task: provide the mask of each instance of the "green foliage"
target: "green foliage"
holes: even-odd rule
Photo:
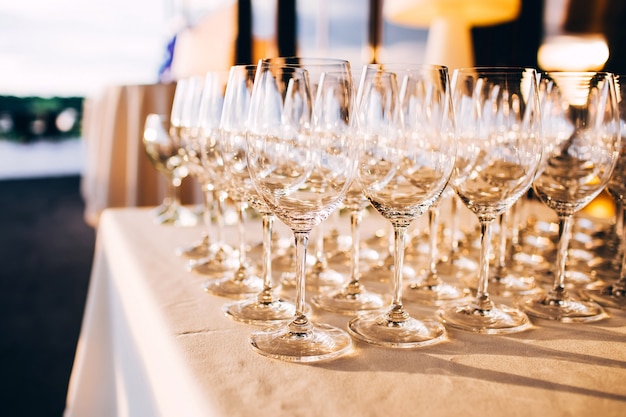
[[[83,101],[83,97],[30,97],[0,96],[0,140],[2,139],[25,143],[43,139],[50,140],[57,140],[74,137],[80,137]]]

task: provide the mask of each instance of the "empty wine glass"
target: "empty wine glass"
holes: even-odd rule
[[[161,204],[154,211],[157,223],[172,223],[176,224],[181,222],[181,214],[183,224],[187,224],[186,209],[182,208],[178,194],[178,190],[183,178],[187,176],[187,171],[179,152],[179,148],[170,135],[170,124],[169,115],[163,115],[151,113],[146,116],[143,134],[143,142],[145,151],[154,168],[166,178],[165,196]]]
[[[617,92],[619,100],[618,106],[619,108],[621,128],[621,140],[620,155],[610,179],[607,185],[607,189],[614,199],[617,205],[616,216],[616,229],[620,236],[620,249],[618,252],[620,255],[619,279],[615,282],[601,285],[593,285],[583,291],[585,295],[602,305],[608,307],[626,309],[626,227],[624,226],[626,218],[626,212],[623,207],[626,203],[626,142],[625,138],[626,134],[626,77],[622,75],[616,75]]]
[[[199,161],[202,173],[212,185],[213,189],[223,195],[227,193],[235,201],[238,217],[238,226],[240,245],[238,253],[238,260],[235,268],[231,269],[229,261],[222,261],[222,256],[214,256],[207,264],[204,270],[206,275],[213,275],[211,279],[203,285],[204,290],[215,295],[236,298],[241,298],[257,292],[261,289],[261,279],[248,268],[246,254],[244,216],[246,205],[242,196],[238,195],[229,185],[229,180],[219,148],[222,134],[220,127],[223,111],[225,90],[228,80],[229,71],[209,71],[205,74],[198,107],[198,135],[196,157]],[[219,251],[227,252],[225,242],[218,242]],[[218,195],[218,201],[222,195]]]
[[[271,211],[293,231],[296,248],[296,310],[293,320],[288,325],[255,332],[250,335],[250,342],[254,350],[263,355],[288,361],[307,362],[333,358],[349,351],[352,344],[350,336],[344,331],[333,326],[311,322],[305,311],[306,249],[311,229],[327,218],[340,204],[353,178],[357,149],[350,134],[351,100],[351,84],[322,75],[317,90],[314,110],[307,73],[305,69],[260,62],[256,75],[251,100],[247,136],[248,152],[247,156],[251,179],[259,195]]]
[[[204,144],[207,135],[213,132],[206,125],[212,123],[217,131],[223,96],[223,91],[219,94],[205,94],[205,90],[212,91],[216,89],[215,85],[225,85],[227,72],[207,72],[204,77],[196,76],[188,77],[180,81],[185,87],[182,91],[179,99],[175,94],[175,100],[180,100],[180,110],[177,114],[179,127],[178,131],[181,144],[181,151],[188,169],[201,185],[205,203],[203,219],[205,228],[200,241],[188,247],[179,248],[178,253],[193,260],[187,265],[190,271],[206,275],[221,274],[226,271],[234,269],[234,263],[232,257],[233,250],[223,242],[223,236],[222,232],[223,224],[221,213],[224,192],[210,170],[206,169],[203,160]],[[209,236],[211,225],[211,209],[216,211],[217,226],[215,230],[215,242],[211,243]],[[208,106],[209,96],[213,101]]]
[[[229,188],[235,192],[231,194],[239,196],[261,214],[263,227],[263,254],[262,269],[263,288],[254,296],[238,302],[226,304],[223,309],[227,316],[239,321],[256,324],[293,319],[295,312],[295,306],[291,303],[281,299],[274,292],[272,282],[272,256],[271,247],[274,216],[263,201],[259,197],[251,181],[247,161],[247,145],[246,140],[247,122],[250,100],[256,69],[256,65],[238,65],[231,67],[225,94],[220,126],[221,134],[218,147],[227,175],[230,184]]]
[[[440,197],[451,175],[455,159],[454,121],[447,67],[425,65],[405,70],[401,67],[394,67],[394,72],[386,71],[386,66],[370,65],[364,67],[357,97],[357,125],[355,134],[361,143],[362,149],[357,168],[357,181],[362,191],[376,210],[392,224],[394,233],[394,257],[392,302],[385,312],[359,315],[348,323],[348,329],[355,338],[376,345],[397,348],[409,348],[429,345],[445,340],[446,334],[444,327],[436,320],[413,318],[404,308],[402,298],[402,274],[406,232],[412,222],[427,211]]]
[[[480,224],[481,242],[479,277],[476,295],[470,302],[449,305],[439,309],[438,314],[447,327],[488,334],[509,333],[525,330],[531,326],[530,321],[524,313],[512,307],[494,304],[488,292],[492,225],[497,217],[505,211],[529,189],[540,165],[543,145],[540,108],[537,92],[537,72],[532,68],[469,68],[455,70],[453,76],[454,103],[457,121],[458,141],[457,163],[452,181],[454,189],[464,203],[478,218]]]
[[[546,163],[541,173],[534,181],[533,188],[542,202],[555,211],[559,219],[559,226],[556,268],[553,285],[549,292],[521,298],[518,302],[519,306],[531,316],[565,322],[586,322],[599,320],[608,316],[603,307],[592,301],[584,301],[565,289],[565,268],[567,260],[572,216],[595,198],[606,186],[614,169],[620,149],[620,123],[614,76],[609,73],[600,72],[566,73],[552,72],[545,75],[560,93],[561,117],[566,123],[561,123],[558,130],[546,129]]]
[[[178,119],[174,118],[168,122],[169,130],[169,138],[162,135],[157,136],[161,140],[171,140],[173,147],[168,151],[172,153],[171,160],[168,165],[171,167],[171,172],[161,171],[168,179],[166,195],[162,207],[157,208],[156,212],[155,221],[160,224],[171,224],[179,226],[194,226],[197,222],[197,216],[181,204],[179,192],[182,181],[189,173],[182,156],[182,152],[180,140],[178,133],[177,124]],[[176,92],[175,94],[172,111],[178,114],[180,110],[180,106],[176,99]],[[154,125],[158,120],[154,117],[150,117],[150,123]],[[178,156],[173,154],[178,152]]]
[[[344,59],[330,58],[290,56],[286,57],[275,57],[263,59],[263,63],[306,69],[308,73],[312,98],[315,102],[317,89],[321,79],[322,74],[333,73],[337,76],[344,78],[349,78],[350,85],[352,84],[350,63]],[[319,290],[339,286],[346,280],[343,275],[328,265],[324,243],[324,224],[320,224],[316,229],[313,235],[313,250],[309,256],[315,261],[307,271],[306,283],[308,288]],[[293,273],[282,273],[282,283],[284,287],[293,287],[295,283],[295,277]],[[287,253],[288,257],[293,254]],[[290,260],[286,260],[291,264]]]
[[[175,129],[179,140],[179,150],[189,175],[194,177],[199,182],[203,195],[204,210],[202,219],[205,227],[199,240],[188,246],[177,248],[178,254],[192,260],[196,260],[208,256],[210,252],[210,243],[208,217],[211,198],[210,190],[212,186],[204,174],[197,149],[198,137],[198,109],[203,80],[202,77],[191,76],[182,79],[177,82],[171,116],[172,123],[176,123]]]

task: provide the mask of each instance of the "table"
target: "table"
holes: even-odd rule
[[[154,225],[149,208],[105,209],[99,223],[94,263],[85,314],[69,388],[65,417],[132,416],[245,416],[256,415],[329,416],[379,416],[383,415],[474,416],[575,416],[580,415],[623,416],[626,405],[626,311],[610,310],[612,317],[602,322],[583,324],[565,324],[541,321],[528,332],[504,336],[480,335],[450,330],[448,342],[414,350],[392,350],[356,343],[353,353],[332,361],[309,364],[288,363],[260,356],[248,346],[247,336],[255,327],[231,321],[222,314],[221,307],[227,300],[204,293],[201,288],[204,278],[185,271],[185,261],[175,255],[175,248],[199,238],[202,229]],[[315,312],[314,319],[344,327],[349,317]],[[261,232],[259,224],[253,222],[247,229]]]
[[[85,219],[91,226],[97,226],[102,210],[111,207],[137,207],[158,205],[163,199],[165,192],[165,179],[151,164],[145,153],[142,140],[146,116],[150,113],[170,114],[176,83],[159,84],[115,85],[107,86],[99,96],[86,97],[82,125],[85,148],[85,159],[80,190],[85,203]],[[181,200],[187,204],[198,203],[202,201],[199,185],[193,178],[186,178],[181,188]]]

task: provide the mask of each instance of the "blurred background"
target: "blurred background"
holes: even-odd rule
[[[480,65],[508,65],[531,66],[544,70],[607,70],[626,74],[625,31],[626,1],[618,0],[139,0],[0,0],[0,231],[0,358],[4,376],[0,392],[7,415],[60,416],[62,412],[89,281],[97,221],[89,221],[84,210],[103,181],[91,181],[94,167],[120,156],[101,151],[102,131],[121,122],[95,105],[123,86],[150,86],[175,83],[180,77],[276,55],[324,56],[349,59],[357,76],[363,64],[371,62],[429,62],[455,66]],[[147,199],[106,203],[100,207],[151,204]],[[114,112],[131,105],[118,96],[110,104]],[[108,140],[140,142],[140,137],[120,137],[115,129]],[[135,124],[142,124],[143,112],[124,112],[126,119],[136,113]],[[87,129],[87,116],[98,123]],[[111,181],[107,193],[120,185]],[[129,157],[146,159],[139,151]]]

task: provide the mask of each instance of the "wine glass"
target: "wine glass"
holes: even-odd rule
[[[179,151],[189,175],[197,179],[203,192],[203,203],[205,208],[202,218],[205,227],[200,240],[188,246],[177,248],[177,254],[192,260],[200,259],[209,255],[210,251],[209,223],[208,210],[210,203],[210,194],[206,195],[211,185],[206,181],[206,177],[202,171],[195,147],[198,132],[197,121],[197,113],[202,83],[202,77],[191,76],[182,79],[177,82],[171,116],[173,126],[179,141]]]
[[[352,85],[350,63],[344,59],[311,57],[289,56],[287,57],[275,57],[263,59],[262,63],[307,69],[308,73],[312,99],[316,100],[316,93],[322,74],[333,72],[337,76],[349,78]],[[341,285],[345,279],[343,275],[329,266],[324,245],[324,234],[325,224],[319,224],[314,233],[312,257],[314,261],[307,273],[306,283],[308,288],[317,290],[336,287]],[[284,287],[293,287],[295,283],[295,274],[287,272],[282,274],[282,283]],[[294,253],[286,253],[288,257]]]
[[[615,75],[619,101],[618,105],[619,109],[621,128],[621,140],[620,155],[610,179],[607,185],[607,189],[614,199],[617,207],[616,213],[617,217],[616,222],[616,229],[620,236],[620,249],[618,252],[620,256],[619,278],[616,282],[600,285],[590,285],[588,289],[583,290],[584,295],[604,306],[613,308],[626,309],[626,229],[624,226],[626,218],[624,207],[626,203],[626,142],[624,138],[626,135],[626,83],[623,75]]]
[[[229,188],[234,191],[231,196],[239,196],[261,214],[263,227],[263,269],[262,274],[263,286],[257,295],[237,302],[226,304],[223,309],[226,315],[236,320],[252,324],[257,324],[292,319],[295,313],[295,306],[275,295],[272,283],[272,256],[271,247],[274,216],[267,206],[259,197],[251,181],[247,161],[247,146],[246,141],[247,121],[250,100],[256,69],[256,65],[238,65],[231,67],[225,94],[220,127],[221,132],[218,148],[230,184]]]
[[[318,86],[314,109],[307,71],[300,68],[260,62],[257,70],[250,105],[247,140],[248,149],[247,158],[251,179],[260,197],[271,211],[292,230],[295,239],[296,253],[296,310],[293,320],[286,325],[255,332],[250,335],[250,342],[254,350],[263,355],[287,361],[308,362],[333,358],[348,352],[352,345],[351,338],[345,331],[330,325],[311,322],[305,311],[306,248],[311,230],[329,216],[340,204],[354,176],[357,148],[350,132],[351,102],[351,84],[340,78],[321,76]]]
[[[204,77],[198,76],[190,76],[178,82],[185,82],[185,88],[181,92],[180,98],[174,97],[180,100],[180,109],[178,113],[178,133],[181,145],[181,151],[190,174],[194,176],[200,184],[204,197],[204,209],[203,218],[205,229],[199,242],[187,248],[179,248],[178,253],[193,260],[188,264],[188,270],[204,275],[211,275],[220,274],[234,269],[232,249],[224,243],[222,234],[223,222],[221,214],[225,191],[221,190],[217,180],[205,166],[203,160],[203,145],[205,137],[210,130],[205,126],[210,121],[216,120],[213,124],[217,126],[221,112],[223,93],[210,95],[204,91],[212,91],[226,83],[227,72],[217,71],[208,71]],[[211,225],[211,209],[215,209],[217,222],[215,243],[211,243],[209,236]],[[213,101],[208,106],[209,96]]]
[[[562,111],[561,119],[567,122],[564,127],[554,131],[547,130],[546,163],[541,173],[534,181],[533,188],[541,201],[557,213],[559,221],[556,267],[552,289],[546,293],[521,298],[517,303],[527,314],[539,318],[557,320],[564,322],[586,322],[599,320],[608,316],[604,309],[594,301],[584,301],[565,289],[565,269],[571,232],[572,216],[595,198],[606,186],[614,169],[620,150],[620,123],[614,76],[609,72],[551,72],[544,75],[559,90]]]
[[[489,334],[510,333],[524,330],[532,326],[527,315],[515,308],[504,305],[496,305],[492,300],[488,291],[492,226],[496,218],[510,208],[530,187],[540,165],[543,146],[540,106],[537,91],[537,73],[533,68],[491,68],[456,69],[453,75],[453,89],[458,132],[458,146],[457,163],[452,181],[455,191],[464,203],[478,218],[480,225],[481,245],[479,265],[479,279],[475,297],[470,302],[448,305],[439,309],[437,313],[446,326],[463,330]]]
[[[193,148],[188,151],[206,182],[212,184],[212,188],[216,193],[219,210],[225,194],[233,195],[233,190],[228,187],[228,179],[221,156],[218,149],[221,136],[220,125],[223,109],[225,89],[227,84],[229,71],[208,71],[203,78],[203,82],[200,89],[198,103],[194,106],[197,117],[197,133]],[[218,252],[202,266],[201,272],[213,278],[203,285],[204,290],[215,295],[235,298],[239,298],[258,292],[261,287],[261,279],[249,271],[246,260],[246,251],[243,220],[245,207],[243,200],[235,197],[237,207],[240,243],[239,258],[235,268],[231,268],[232,265],[228,258],[221,255],[222,252],[230,252],[223,241],[217,242]],[[194,264],[195,271],[199,272],[200,265]],[[220,215],[219,221],[223,221]]]
[[[155,220],[159,223],[176,223],[180,216],[183,212],[178,194],[178,187],[181,183],[182,179],[187,176],[187,171],[183,164],[182,158],[179,153],[179,148],[170,135],[170,123],[169,116],[152,113],[147,115],[144,126],[143,137],[144,150],[154,168],[166,178],[166,182],[165,195],[162,203],[154,210],[155,216]],[[183,224],[187,218],[183,215]]]
[[[385,312],[358,315],[349,322],[348,329],[355,338],[375,345],[397,348],[410,348],[430,345],[446,339],[445,327],[435,320],[413,318],[404,308],[402,298],[402,274],[406,232],[412,222],[427,211],[440,198],[453,170],[456,151],[454,121],[449,85],[448,71],[446,67],[425,65],[405,70],[394,67],[394,72],[385,70],[385,66],[369,65],[364,67],[358,93],[357,104],[356,135],[361,142],[362,149],[357,168],[357,181],[362,191],[376,210],[392,224],[394,233],[394,249],[393,290],[391,303]]]
[[[171,141],[171,148],[166,151],[172,155],[168,158],[169,164],[155,166],[157,169],[162,168],[160,172],[167,177],[166,194],[162,204],[155,211],[155,221],[160,224],[170,224],[178,226],[194,226],[197,222],[197,217],[189,210],[181,204],[179,192],[183,179],[188,176],[188,171],[181,154],[181,147],[178,135],[178,131],[172,121],[168,121],[168,137],[162,135],[158,135],[159,140]],[[155,129],[159,119],[155,116],[147,115],[145,128],[147,128],[148,121]],[[175,95],[172,111],[178,111],[180,107],[177,102]],[[150,151],[146,149],[149,154],[149,158],[153,161],[151,154],[157,156],[153,147]],[[146,145],[145,130],[144,132],[144,147]],[[169,167],[170,171],[166,171]]]

